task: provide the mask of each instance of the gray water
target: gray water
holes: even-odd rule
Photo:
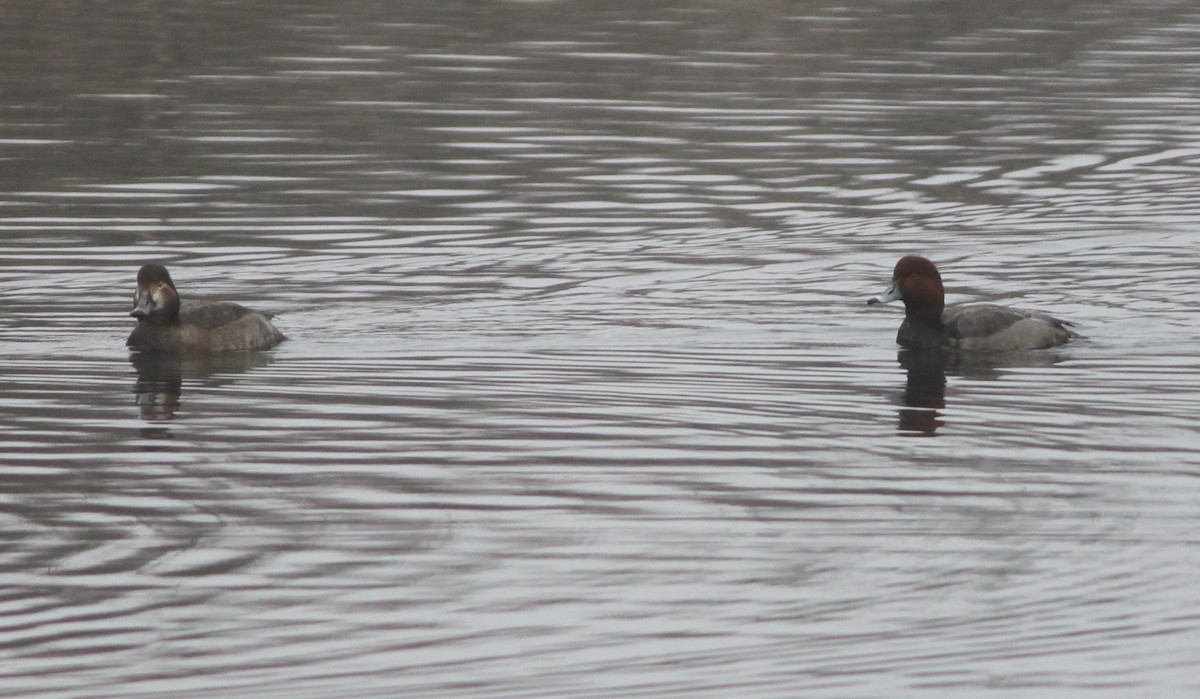
[[[1200,390],[1196,293],[1200,211],[1200,9],[1192,2],[411,2],[8,4],[0,36],[0,695],[36,697],[570,697],[1193,696],[1200,691]],[[901,309],[865,306],[903,253],[938,261],[952,301],[981,300],[1040,309],[1074,321],[1083,337],[1057,350],[914,367],[893,343]],[[123,347],[137,266],[152,259],[168,264],[182,294],[231,298],[271,312],[290,340],[271,352],[184,359],[132,355]]]

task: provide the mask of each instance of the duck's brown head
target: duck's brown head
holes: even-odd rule
[[[180,308],[180,299],[167,269],[162,264],[146,264],[140,268],[137,278],[137,287],[134,298],[134,307],[130,315],[138,319],[139,323],[172,324],[177,322]]]
[[[876,304],[887,303],[898,299],[904,302],[907,316],[911,318],[923,318],[940,319],[944,306],[944,289],[940,275],[935,265],[927,258],[915,255],[910,255],[901,258],[895,266],[891,286],[883,293],[869,299],[867,304]]]

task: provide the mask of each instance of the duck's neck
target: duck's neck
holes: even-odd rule
[[[906,303],[906,317],[897,339],[898,344],[905,347],[916,348],[930,348],[942,346],[945,342],[945,334],[942,318],[943,305],[917,307]]]
[[[926,331],[943,332],[942,307],[938,307],[935,313],[924,312],[918,313],[906,313],[906,320],[912,325]]]
[[[168,327],[177,327],[181,325],[180,316],[181,302],[177,294],[165,297],[159,308],[148,317],[139,318],[139,323],[146,323]]]
[[[172,316],[146,317],[138,319],[138,326],[153,326],[169,328],[180,326],[180,321],[177,314]]]

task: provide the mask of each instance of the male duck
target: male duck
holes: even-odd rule
[[[958,305],[945,306],[944,291],[939,271],[931,261],[921,256],[910,255],[901,258],[895,266],[891,286],[883,293],[869,299],[867,304],[884,304],[898,299],[904,302],[906,315],[897,335],[897,343],[903,347],[915,349],[944,348],[985,351],[1016,351],[1048,348],[1064,344],[1077,335],[1068,328],[1073,324],[1040,312],[1019,310],[988,304]]]

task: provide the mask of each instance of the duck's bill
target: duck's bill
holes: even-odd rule
[[[144,318],[151,315],[155,308],[155,304],[150,294],[143,294],[136,297],[134,309],[130,312],[130,316],[137,318]]]
[[[868,299],[867,305],[880,304],[885,304],[900,299],[900,295],[897,284],[893,283],[882,293]]]

